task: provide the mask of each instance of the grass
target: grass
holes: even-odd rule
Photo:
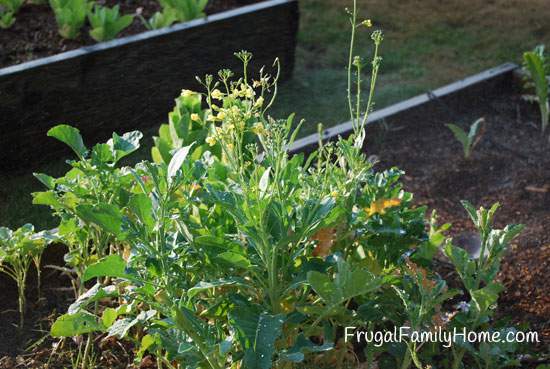
[[[374,27],[383,30],[385,39],[380,51],[383,59],[376,95],[376,107],[380,108],[507,61],[519,61],[522,52],[542,43],[550,45],[550,8],[545,0],[359,0],[362,17],[372,19]],[[315,132],[318,122],[329,126],[349,120],[346,98],[346,75],[349,23],[343,7],[352,0],[300,0],[301,21],[294,78],[281,86],[277,102],[270,113],[277,118],[297,111],[297,117],[306,119],[302,134]],[[0,175],[0,225],[14,227],[30,222],[40,228],[56,226],[46,207],[31,207],[31,192],[41,190],[41,186],[29,173]],[[370,31],[364,28],[358,34],[357,53],[367,58],[371,52]],[[68,166],[61,161],[47,165],[40,171],[60,176]],[[152,133],[145,132],[146,146],[150,145]],[[148,149],[140,149],[142,158],[148,157]]]
[[[522,52],[542,43],[550,44],[550,8],[545,0],[359,0],[360,13],[363,17],[372,19],[374,26],[384,31],[384,41],[380,51],[383,58],[376,94],[376,107],[385,106],[508,61],[518,62]],[[294,111],[298,112],[298,117],[306,119],[303,133],[313,133],[319,121],[328,127],[348,119],[346,100],[346,73],[349,25],[343,4],[352,3],[339,0],[301,0],[301,26],[297,56],[297,63],[293,80],[281,87],[280,97],[272,113],[276,116],[284,116]],[[371,49],[369,30],[365,29],[359,33],[358,53],[365,57],[369,56]]]

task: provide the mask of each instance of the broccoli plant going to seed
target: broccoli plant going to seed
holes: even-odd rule
[[[71,39],[75,39],[78,35],[85,22],[87,13],[91,8],[93,4],[85,0],[50,0],[50,5],[54,12],[58,26],[58,33],[64,38]]]
[[[45,231],[37,233],[34,232],[34,225],[27,224],[14,231],[4,227],[0,227],[0,272],[6,274],[16,282],[18,290],[18,301],[20,317],[20,329],[24,325],[26,277],[31,263],[34,263],[37,271],[38,284],[37,286],[40,291],[40,263],[43,250],[50,243],[56,239],[54,232]]]
[[[117,35],[119,33],[130,25],[133,20],[133,15],[126,15],[120,16],[119,8],[118,4],[111,8],[106,7],[96,4],[92,10],[88,14],[88,19],[91,26],[90,35],[93,39],[99,42],[114,39]]]
[[[534,90],[535,94],[533,95],[530,94],[523,97],[529,101],[533,101],[538,103],[541,117],[541,126],[542,134],[544,134],[548,125],[550,116],[549,86],[550,84],[550,64],[545,54],[545,49],[543,45],[538,45],[533,51],[525,52],[523,56],[523,67],[526,82],[524,87]]]
[[[470,159],[473,148],[478,144],[481,139],[483,132],[483,125],[485,121],[484,118],[478,118],[470,127],[468,133],[460,127],[454,124],[447,124],[447,126],[452,132],[455,137],[462,145],[465,159]]]

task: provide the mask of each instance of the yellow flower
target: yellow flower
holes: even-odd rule
[[[332,191],[330,195],[332,196],[330,197],[337,198],[338,196],[338,192],[336,191]]]
[[[196,93],[195,92],[191,90],[185,89],[183,89],[181,93],[181,96],[185,97],[192,96],[192,95]]]
[[[217,142],[215,137],[210,136],[205,139],[206,143],[208,143],[209,146],[214,146],[216,143]]]
[[[372,21],[369,19],[365,19],[367,20],[364,20],[361,24],[364,26],[368,28],[372,27]]]
[[[264,133],[265,131],[265,129],[262,123],[261,122],[257,122],[253,124],[252,131],[257,134],[260,135]]]
[[[263,105],[264,101],[264,100],[263,96],[260,96],[256,101],[254,105],[256,106],[254,107],[261,107]]]
[[[255,94],[254,90],[250,87],[248,87],[245,92],[245,97],[249,99],[252,99]]]
[[[391,199],[381,199],[377,200],[370,204],[369,208],[365,208],[366,213],[367,211],[368,216],[371,216],[378,213],[382,215],[386,213],[386,209],[392,207],[400,205],[401,201],[401,200],[397,198],[393,198]]]
[[[207,119],[207,121],[215,121],[216,119],[212,114],[208,114]]]
[[[217,115],[216,118],[219,120],[223,120],[226,116],[225,112],[224,111],[220,111]]]
[[[211,94],[212,98],[219,100],[221,100],[223,97],[223,95],[219,89],[214,89]]]
[[[228,143],[227,146],[229,150],[233,150],[234,146],[232,143]]]
[[[190,117],[192,121],[198,121],[200,120],[200,116],[198,114],[194,113],[190,115]]]

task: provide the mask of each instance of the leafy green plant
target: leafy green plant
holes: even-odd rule
[[[462,145],[465,159],[469,159],[474,148],[479,142],[483,134],[483,125],[485,122],[484,118],[478,118],[470,127],[468,133],[461,128],[461,127],[454,124],[448,124],[446,125],[452,132],[455,137]]]
[[[452,241],[448,241],[444,248],[444,252],[451,261],[462,281],[465,289],[470,297],[470,301],[462,303],[461,311],[453,318],[453,325],[460,327],[466,327],[472,331],[482,326],[487,326],[494,312],[498,299],[498,295],[504,287],[496,280],[502,258],[509,244],[523,229],[523,225],[515,225],[507,226],[503,229],[492,229],[494,215],[499,206],[498,202],[489,209],[481,208],[477,211],[469,202],[463,201],[463,204],[479,233],[481,244],[480,255],[478,259],[471,259],[468,253],[463,249],[452,245]],[[477,352],[469,345],[463,343],[453,350],[452,368],[457,369],[461,367],[464,355],[469,352],[475,357],[484,360],[488,366],[493,357],[485,355],[483,351]]]
[[[6,29],[11,27],[14,23],[16,19],[15,18],[16,13],[18,12],[23,3],[23,0],[0,0],[0,28]]]
[[[530,89],[534,89],[535,95],[526,95],[525,98],[538,103],[541,117],[541,126],[542,134],[544,134],[548,125],[550,114],[549,87],[550,83],[550,64],[547,59],[545,53],[545,49],[543,45],[538,45],[533,51],[525,52],[523,55],[523,70],[525,74],[526,88]]]
[[[142,15],[138,13],[138,16],[146,28],[150,30],[154,30],[163,28],[171,26],[175,22],[177,21],[177,16],[175,10],[171,8],[165,8],[159,12],[155,12],[152,17],[147,21]]]
[[[123,251],[121,244],[125,237],[122,227],[122,216],[121,209],[127,202],[132,176],[128,171],[116,167],[119,161],[139,148],[142,134],[136,131],[127,133],[120,136],[115,133],[106,143],[97,144],[89,150],[85,145],[78,129],[67,125],[58,125],[48,131],[48,135],[64,143],[72,149],[79,159],[70,161],[71,169],[61,178],[54,178],[45,174],[36,173],[35,177],[46,186],[46,191],[33,193],[33,204],[49,206],[60,220],[59,231],[60,238],[68,246],[69,252],[64,258],[71,268],[70,273],[76,275],[74,282],[75,294],[80,296],[83,287],[79,281],[86,266],[109,254]],[[102,217],[102,212],[109,214],[111,218]]]
[[[57,239],[55,233],[47,231],[34,233],[34,225],[27,224],[14,231],[4,227],[0,227],[0,272],[6,274],[16,282],[18,290],[18,301],[20,317],[20,328],[24,326],[25,304],[26,299],[25,294],[27,275],[31,262],[36,267],[37,275],[37,287],[40,292],[40,265],[42,253],[47,245]]]
[[[0,9],[0,28],[5,29],[10,28],[15,22],[15,20],[14,13]]]
[[[119,33],[130,25],[133,20],[133,15],[125,15],[121,16],[119,12],[119,8],[118,4],[111,8],[106,7],[96,4],[90,12],[88,12],[88,19],[91,26],[90,35],[93,39],[99,42],[114,39],[117,35]]]
[[[59,34],[64,38],[73,39],[77,37],[86,20],[86,16],[94,4],[85,0],[50,0],[50,5],[55,14],[56,20],[57,21]]]
[[[172,157],[172,153],[177,150],[193,143],[193,152],[192,157],[197,159],[207,150],[213,151],[205,141],[207,137],[213,122],[206,120],[205,112],[202,108],[202,94],[188,90],[183,90],[179,97],[175,101],[175,105],[173,111],[168,114],[168,123],[162,124],[159,129],[159,135],[153,137],[154,145],[151,150],[151,155],[153,160],[158,163],[169,163]]]
[[[165,12],[168,9],[175,14],[177,20],[181,22],[189,21],[195,19],[200,18],[205,16],[204,10],[209,0],[158,0]]]

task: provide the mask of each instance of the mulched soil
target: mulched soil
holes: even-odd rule
[[[44,4],[38,5],[29,2],[24,5],[17,14],[15,24],[7,30],[0,29],[0,68],[56,54],[96,43],[89,35],[89,25],[87,24],[82,28],[79,37],[74,40],[63,39],[58,33],[58,29],[54,14],[45,0]],[[162,10],[157,0],[99,0],[95,3],[110,6],[119,5],[121,14],[135,14],[137,9],[141,8],[143,17],[147,19],[157,11]],[[207,15],[243,6],[261,0],[210,0],[206,8]],[[121,37],[137,34],[147,30],[139,18],[135,17],[133,23],[117,36]]]
[[[449,106],[445,101],[435,102],[418,114],[404,114],[404,119],[386,122],[386,128],[379,127],[371,134],[371,142],[367,144],[367,153],[379,156],[381,167],[397,166],[405,171],[404,184],[406,190],[414,193],[417,205],[427,205],[429,214],[434,208],[437,212],[441,223],[452,222],[450,236],[463,236],[475,230],[459,200],[468,200],[476,206],[490,207],[496,201],[502,205],[496,216],[496,226],[503,227],[508,224],[524,224],[525,228],[520,236],[514,241],[503,262],[499,277],[507,289],[500,296],[498,315],[509,319],[515,323],[528,323],[531,329],[537,331],[545,341],[540,347],[550,353],[550,279],[550,172],[550,146],[547,132],[546,138],[542,138],[536,106],[525,103],[517,93],[494,91],[490,96],[480,97],[470,101],[463,100]],[[465,129],[479,117],[485,117],[484,134],[469,161],[463,158],[462,147],[454,138],[446,123],[457,123]]]

